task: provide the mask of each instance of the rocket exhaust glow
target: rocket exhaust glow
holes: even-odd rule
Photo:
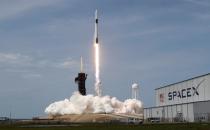
[[[94,39],[95,55],[95,91],[97,96],[101,96],[102,93],[101,88],[100,73],[100,69],[99,71],[100,65],[100,58],[99,54],[100,56],[99,50],[100,52],[99,46],[98,31],[98,20],[97,9],[95,12],[95,30]]]
[[[102,92],[101,94],[101,84],[100,77],[100,73],[99,66],[100,68],[99,63],[99,44],[96,44],[95,42],[95,91],[97,96],[101,96]]]

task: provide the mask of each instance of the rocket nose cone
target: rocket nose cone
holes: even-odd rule
[[[98,17],[97,8],[95,11],[95,19],[99,18]]]

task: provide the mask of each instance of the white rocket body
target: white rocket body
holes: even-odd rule
[[[97,9],[95,12],[95,33],[94,40],[96,41],[94,41],[97,45],[99,43],[98,34],[98,18]]]

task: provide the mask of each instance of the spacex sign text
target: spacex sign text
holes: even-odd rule
[[[186,88],[180,90],[174,91],[168,93],[168,100],[174,100],[176,98],[181,98],[179,99],[190,97],[197,95],[199,95],[198,89],[201,84],[204,80],[202,80],[196,87],[192,87]]]

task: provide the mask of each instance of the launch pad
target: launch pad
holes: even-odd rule
[[[143,121],[143,114],[113,114],[115,113],[109,114],[99,114],[92,113],[88,114],[70,114],[59,116],[49,116],[49,119],[53,120],[57,120],[65,122],[78,123],[142,123]]]

